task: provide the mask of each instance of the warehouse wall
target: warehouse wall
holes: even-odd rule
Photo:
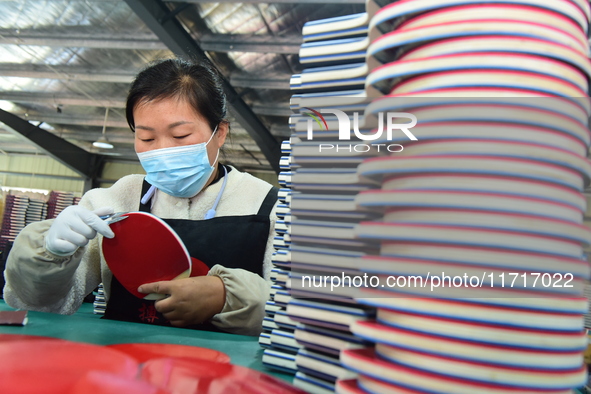
[[[115,182],[122,177],[129,174],[145,174],[145,172],[139,163],[107,162],[104,167],[102,175],[100,179],[100,187],[109,187]]]
[[[52,158],[46,156],[36,155],[0,155],[0,186],[26,188],[50,190],[67,191],[77,193],[82,193],[84,185],[83,179],[76,173]]]

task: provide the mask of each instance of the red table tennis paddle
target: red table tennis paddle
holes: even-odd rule
[[[182,358],[162,358],[158,359],[151,359],[142,364],[140,375],[141,379],[155,386],[173,393],[200,394],[305,394],[306,392],[281,380],[252,369],[227,363],[221,363],[205,360]]]
[[[131,212],[125,214],[126,218],[110,224],[110,228],[115,233],[115,238],[103,238],[102,247],[103,254],[107,264],[115,277],[129,292],[139,298],[154,300],[164,298],[163,294],[147,294],[139,293],[137,289],[141,285],[148,283],[178,279],[208,274],[209,268],[199,260],[191,257],[181,239],[171,227],[161,219],[152,214],[144,212]]]
[[[124,377],[108,372],[92,370],[88,372],[77,381],[71,388],[71,390],[59,392],[59,394],[79,394],[83,393],[88,394],[119,394],[123,393],[128,394],[172,394],[167,390],[159,388],[149,383],[134,377],[132,378]]]
[[[101,346],[54,339],[41,340],[18,340],[0,343],[0,359],[2,363],[0,370],[0,393],[42,393],[55,394],[70,393],[69,389],[81,378],[91,371],[103,372],[126,379],[133,379],[138,375],[139,364],[133,357],[118,351]]]
[[[107,345],[107,347],[123,352],[132,357],[141,364],[151,359],[160,358],[186,358],[209,361],[220,363],[230,363],[230,357],[225,353],[215,350],[201,347],[175,344],[157,343],[126,343],[122,344],[117,344]]]

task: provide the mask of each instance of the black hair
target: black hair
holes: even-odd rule
[[[211,65],[205,62],[198,63],[176,58],[157,61],[140,72],[132,83],[127,97],[126,108],[126,117],[131,130],[135,132],[135,123],[133,115],[133,111],[138,104],[143,102],[171,98],[185,99],[198,113],[206,119],[213,131],[218,124],[226,121],[226,96],[223,90],[222,80],[216,69]]]

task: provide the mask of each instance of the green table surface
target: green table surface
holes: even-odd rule
[[[161,343],[187,345],[202,347],[217,350],[229,355],[233,364],[250,368],[262,372],[291,383],[293,379],[292,375],[271,370],[265,367],[262,363],[263,349],[259,346],[257,337],[194,330],[172,327],[155,326],[144,324],[101,319],[99,315],[93,314],[92,304],[84,303],[77,313],[70,315],[63,315],[29,311],[28,316],[28,323],[24,326],[0,326],[0,333],[32,335],[54,337],[74,341],[104,345],[124,343]],[[15,310],[6,304],[4,300],[0,300],[0,311]]]

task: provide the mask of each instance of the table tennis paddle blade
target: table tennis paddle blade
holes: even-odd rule
[[[173,393],[202,394],[232,394],[236,393],[247,394],[305,394],[306,392],[279,379],[252,369],[227,363],[221,363],[205,360],[185,358],[157,358],[148,360],[142,364],[140,375],[141,379],[155,386],[169,391]]]
[[[114,238],[103,238],[102,245],[102,251],[106,262],[115,277],[128,291],[137,297],[150,300],[160,299],[167,296],[162,294],[144,294],[138,292],[138,287],[143,284],[189,277],[191,275],[192,263],[191,257],[182,241],[173,229],[161,219],[149,213],[143,212],[131,212],[126,214],[127,218],[110,225],[111,230],[116,234]]]
[[[157,343],[124,343],[122,344],[115,344],[107,345],[109,348],[117,350],[133,357],[140,364],[152,359],[165,358],[185,358],[209,361],[220,363],[230,363],[230,356],[222,352],[212,349],[201,347],[177,344]]]
[[[82,377],[91,371],[104,372],[127,379],[133,379],[138,375],[139,364],[133,357],[121,352],[102,346],[54,339],[44,340],[17,340],[9,342],[3,342],[0,347],[0,357],[2,364],[0,371],[0,393],[42,393],[55,394],[70,393],[69,389]]]
[[[193,277],[200,276],[204,276],[208,274],[210,268],[204,263],[200,260],[193,257],[191,257],[192,265],[191,272],[190,276]]]

